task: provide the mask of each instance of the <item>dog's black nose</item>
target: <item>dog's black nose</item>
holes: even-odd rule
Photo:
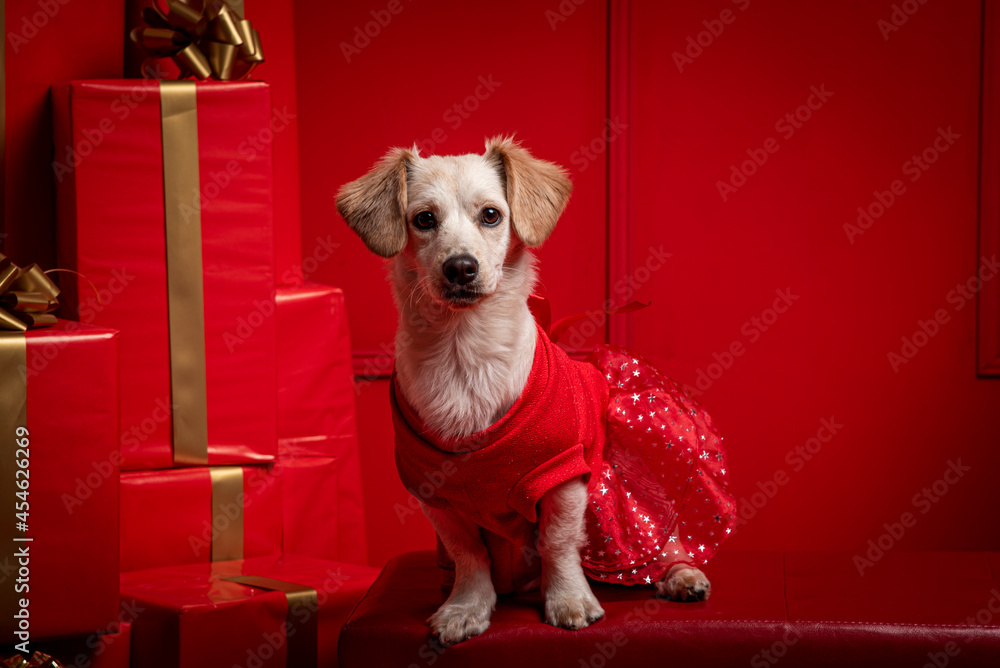
[[[443,269],[444,276],[449,283],[456,285],[463,286],[472,282],[476,277],[478,273],[478,263],[475,258],[468,254],[462,254],[450,258],[444,262]]]

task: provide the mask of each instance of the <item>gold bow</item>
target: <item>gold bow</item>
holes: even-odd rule
[[[64,664],[51,656],[39,651],[35,651],[30,660],[24,658],[24,656],[19,654],[13,656],[4,661],[0,666],[7,668],[64,668]]]
[[[19,268],[5,256],[0,253],[0,330],[26,331],[31,328],[55,324],[57,320],[52,313],[58,306],[59,289],[35,263],[23,269]]]
[[[223,0],[167,0],[168,11],[165,15],[156,4],[143,10],[142,15],[147,27],[137,27],[129,34],[132,41],[142,47],[154,58],[171,58],[181,69],[181,79],[191,75],[201,79],[213,78],[224,81],[246,78],[256,65],[264,61],[259,34],[248,20],[242,19],[241,9],[235,9]]]

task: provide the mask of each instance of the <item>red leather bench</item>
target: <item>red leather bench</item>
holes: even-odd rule
[[[531,668],[675,665],[679,666],[826,667],[946,667],[1000,666],[1000,553],[945,553],[889,552],[859,575],[851,554],[812,552],[721,552],[706,569],[714,586],[711,600],[701,603],[670,602],[653,598],[650,589],[593,584],[607,615],[595,625],[575,632],[544,625],[539,594],[501,597],[490,628],[483,635],[446,649],[431,639],[425,621],[445,598],[443,575],[432,552],[411,552],[391,560],[346,623],[340,636],[339,655],[342,668],[453,666]]]

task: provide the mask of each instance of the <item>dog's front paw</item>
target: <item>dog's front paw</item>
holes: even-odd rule
[[[588,587],[586,593],[560,594],[550,594],[545,597],[545,619],[548,624],[567,629],[576,630],[587,626],[603,617],[605,613],[596,598]]]
[[[442,645],[447,646],[457,644],[482,633],[489,627],[492,610],[492,606],[478,603],[474,604],[446,603],[427,620],[433,633]]]
[[[673,567],[664,579],[656,582],[656,590],[657,596],[676,601],[692,602],[708,600],[711,592],[711,585],[704,573],[697,568],[685,565]]]

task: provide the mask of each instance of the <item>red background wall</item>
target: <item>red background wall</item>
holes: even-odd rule
[[[359,373],[390,371],[396,319],[383,260],[371,254],[335,213],[333,196],[340,185],[361,175],[391,146],[419,144],[424,153],[482,152],[485,136],[513,132],[539,155],[562,163],[572,170],[576,190],[555,239],[541,251],[543,291],[553,299],[558,313],[579,312],[602,302],[605,293],[606,261],[607,166],[604,157],[573,168],[572,153],[602,133],[607,115],[607,8],[600,2],[586,2],[553,31],[540,4],[528,0],[482,5],[459,2],[427,3],[402,0],[393,15],[384,3],[296,3],[296,28],[304,259],[314,254],[318,240],[331,234],[340,247],[332,259],[319,265],[311,279],[344,287]],[[376,565],[402,550],[434,546],[433,534],[423,515],[411,511],[395,470],[386,380],[360,380],[358,406],[370,557]],[[353,44],[357,32],[370,22],[380,29],[367,45],[344,57],[340,43]],[[379,27],[372,11],[387,24]]]
[[[536,154],[567,166],[577,189],[554,236],[540,252],[542,286],[557,316],[620,300],[613,286],[631,275],[639,285],[634,296],[654,305],[611,330],[698,391],[727,435],[735,493],[753,514],[731,540],[731,547],[862,551],[906,510],[918,518],[899,543],[901,549],[1000,549],[994,474],[1000,467],[1000,383],[975,375],[976,320],[971,301],[958,310],[952,289],[977,272],[977,188],[982,6],[974,0],[922,4],[898,29],[883,34],[878,21],[891,21],[894,2],[828,4],[753,0],[671,3],[571,0],[477,5],[457,2],[337,3],[299,0],[294,3],[248,2],[248,14],[262,30],[268,62],[256,73],[273,83],[274,105],[296,117],[275,139],[280,271],[297,268],[310,279],[345,287],[358,370],[372,377],[388,371],[395,318],[382,262],[369,254],[334,212],[333,197],[339,185],[362,174],[389,146],[416,142],[432,153],[479,151],[486,135],[514,131]],[[95,5],[69,3],[18,51],[6,40],[7,166],[3,247],[17,262],[51,266],[53,254],[47,82],[77,77],[115,77],[121,58],[121,20],[105,22],[100,32],[72,30]],[[370,555],[376,565],[397,552],[434,544],[428,523],[407,511],[407,496],[396,477],[384,379],[357,382]],[[898,178],[907,189],[853,244],[843,228]],[[941,308],[949,321],[895,372],[888,358]],[[932,145],[940,127],[960,136],[916,182],[903,169],[910,157]],[[724,201],[717,183],[766,144],[775,152]],[[790,136],[779,120],[809,101],[813,85],[832,93]],[[935,502],[916,499],[958,461],[971,468]],[[843,426],[807,462],[795,453],[819,433],[825,419]],[[6,2],[8,34],[38,7],[32,0]],[[770,320],[776,289],[798,297],[787,311]],[[672,254],[658,271],[641,271],[653,247]],[[120,16],[122,2],[101,0],[108,16]],[[616,129],[609,144],[601,139],[610,121]],[[675,60],[690,47],[690,63]],[[300,204],[302,260],[298,255]]]
[[[885,40],[877,22],[891,18],[891,3],[753,3],[734,20],[699,58],[679,72],[669,55],[726,3],[636,4],[634,19],[634,253],[663,242],[675,253],[666,269],[652,276],[647,289],[659,308],[635,316],[635,345],[689,384],[736,340],[746,349],[702,396],[727,433],[736,492],[744,498],[781,469],[789,479],[732,541],[732,547],[860,550],[906,511],[915,512],[913,497],[942,477],[950,459],[972,468],[936,503],[918,502],[917,523],[898,543],[902,549],[998,549],[1000,538],[995,520],[1000,504],[994,477],[1000,463],[1000,383],[975,376],[975,304],[949,302],[949,290],[977,273],[977,180],[981,8],[978,2],[926,3]],[[780,148],[724,202],[715,184],[770,137]],[[869,229],[850,241],[844,227],[898,178],[907,188]],[[949,319],[912,360],[894,369],[887,357],[941,308]],[[834,417],[843,429],[797,472],[785,454],[816,436],[822,419]],[[776,290],[788,288],[799,300],[754,342],[743,325],[773,304]],[[774,124],[808,100],[812,86],[822,86],[833,94],[789,139]],[[940,127],[961,135],[915,182],[903,165],[933,143]]]
[[[391,343],[395,317],[381,261],[367,253],[333,211],[333,196],[339,185],[362,174],[389,146],[425,141],[439,127],[447,137],[432,148],[437,154],[479,151],[484,135],[515,131],[539,155],[569,167],[576,185],[573,202],[541,256],[542,292],[551,297],[557,315],[594,307],[610,296],[607,287],[630,273],[640,285],[636,295],[654,306],[632,317],[632,344],[677,378],[696,387],[727,435],[734,491],[754,513],[730,541],[733,548],[861,550],[908,510],[918,519],[899,542],[900,549],[1000,549],[994,475],[1000,463],[1000,382],[975,377],[975,304],[949,304],[949,291],[977,271],[976,219],[981,9],[973,0],[924,4],[885,40],[878,21],[891,19],[892,3],[631,2],[628,23],[608,25],[623,9],[588,0],[557,22],[560,3],[407,3],[350,61],[332,44],[351,41],[386,3],[296,3],[304,255],[317,237],[332,233],[341,246],[335,258],[318,269],[314,278],[346,288],[359,371],[378,369]],[[375,564],[400,551],[433,545],[432,533],[422,517],[395,513],[407,500],[394,472],[385,380],[358,382],[370,554]],[[608,275],[608,161],[629,171],[630,252],[610,251],[619,275]],[[907,190],[852,244],[844,227],[898,178]],[[896,373],[887,358],[940,308],[950,320]],[[716,184],[771,137],[778,149],[724,202]],[[601,136],[611,109],[625,109],[627,129],[586,169],[575,150]],[[915,183],[902,165],[949,127],[960,136]],[[443,114],[474,91],[480,74],[503,83],[454,130]],[[958,460],[970,469],[936,502],[913,500]],[[808,101],[812,85],[831,93],[792,134],[775,123]],[[820,430],[825,419],[843,426],[806,461],[794,453]],[[673,55],[709,28],[719,32],[699,51],[679,70]],[[637,270],[660,246],[672,255],[658,272]],[[776,289],[795,295],[792,306],[772,320]],[[742,352],[726,368],[709,366],[735,344]],[[609,34],[627,44],[624,57],[609,57]],[[760,482],[774,494],[752,497]],[[771,323],[764,332],[751,318]]]

